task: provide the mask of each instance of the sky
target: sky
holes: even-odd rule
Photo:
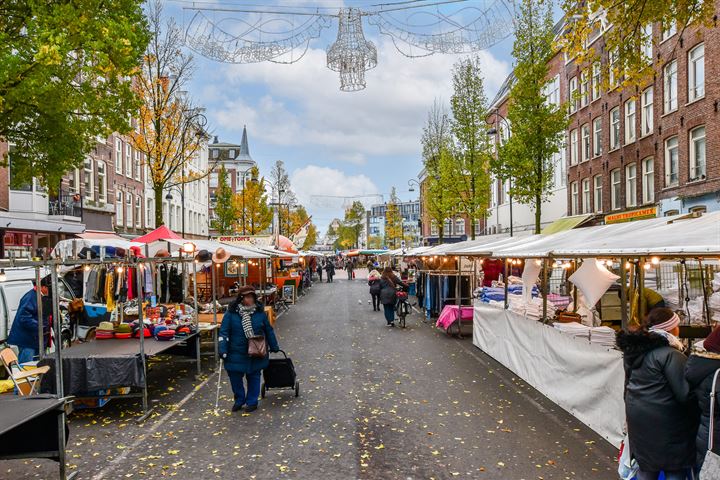
[[[461,55],[436,55],[411,59],[398,52],[390,37],[382,35],[365,20],[363,24],[365,37],[377,46],[378,66],[366,73],[367,89],[357,92],[340,92],[338,74],[326,68],[326,48],[336,40],[338,19],[334,19],[321,36],[311,42],[304,58],[293,64],[258,63],[254,64],[230,64],[217,62],[195,54],[196,72],[188,90],[195,103],[205,107],[210,131],[223,142],[240,143],[243,126],[247,126],[251,155],[258,164],[261,174],[267,175],[276,160],[283,160],[290,175],[293,190],[323,234],[333,217],[342,218],[345,201],[342,197],[368,196],[359,199],[367,206],[387,200],[393,186],[402,200],[417,199],[418,192],[409,192],[408,180],[416,178],[422,167],[420,139],[427,114],[436,98],[448,105],[452,93],[451,68]],[[490,49],[478,52],[483,69],[487,97],[491,100],[511,69],[512,38],[507,38]],[[217,0],[206,5],[225,8],[263,8],[246,6],[251,4],[264,6],[273,3],[300,9],[310,6],[328,7],[327,12],[335,12],[330,8],[341,5],[342,0],[279,0],[275,2],[255,0]],[[194,12],[182,9],[183,2],[167,1],[165,15],[172,15],[179,24],[188,24]],[[469,0],[460,4],[438,7],[446,14],[460,11],[462,7],[486,5],[489,0]],[[214,19],[239,17],[247,20],[256,14],[236,13],[209,13]],[[345,0],[345,5],[363,8],[382,0]],[[240,28],[240,23],[229,20],[223,23],[223,29]],[[388,3],[399,0],[383,0]]]

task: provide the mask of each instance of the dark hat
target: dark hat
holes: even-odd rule
[[[165,249],[160,249],[155,253],[155,257],[158,258],[165,258],[170,257],[170,253]]]
[[[196,254],[195,259],[199,262],[203,262],[201,263],[207,262],[211,260],[212,256],[207,250],[201,250]]]
[[[238,293],[238,298],[242,298],[247,295],[251,294],[257,298],[256,292],[254,288],[251,286],[244,286],[239,288]]]
[[[703,345],[706,351],[716,353],[720,353],[720,327],[716,327],[704,341]]]

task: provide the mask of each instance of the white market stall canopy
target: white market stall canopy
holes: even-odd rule
[[[223,248],[232,257],[238,257],[250,259],[267,259],[271,256],[259,252],[241,247],[226,244],[211,240],[196,240],[174,239],[168,239],[166,240],[159,240],[154,242],[149,245],[149,250],[151,255],[155,255],[158,250],[170,248],[171,252],[180,250],[184,244],[189,242],[194,244],[196,248],[196,252],[202,250],[206,250],[213,255],[218,248]]]
[[[112,248],[121,248],[127,251],[133,246],[139,246],[144,252],[144,245],[132,242],[126,239],[119,237],[110,237],[106,235],[101,237],[95,238],[90,237],[86,238],[68,239],[59,241],[53,249],[50,256],[54,258],[67,259],[73,257],[74,254],[78,254],[85,248],[97,250],[96,253],[100,253],[101,250]]]

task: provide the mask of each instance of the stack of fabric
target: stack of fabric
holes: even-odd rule
[[[553,323],[553,327],[557,329],[563,333],[573,336],[576,338],[581,338],[589,341],[591,328],[576,322],[571,322],[565,323],[557,322]]]
[[[614,346],[615,344],[616,333],[614,329],[606,326],[601,326],[599,327],[594,327],[590,329],[590,342],[592,343],[610,347]]]
[[[518,314],[524,316],[526,312],[526,306],[524,301],[521,295],[509,295],[508,299],[509,309],[513,312]]]
[[[548,299],[548,303],[552,304],[553,310],[566,310],[572,299],[568,296],[550,293],[547,297]]]
[[[536,297],[526,304],[526,308],[525,315],[530,319],[538,321],[542,318],[543,306],[543,302],[542,298]]]

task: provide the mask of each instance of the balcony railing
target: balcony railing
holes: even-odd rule
[[[51,197],[49,200],[49,215],[60,216],[64,216],[82,218],[82,213],[83,213],[81,196],[78,194],[65,192],[61,192],[59,195]]]

